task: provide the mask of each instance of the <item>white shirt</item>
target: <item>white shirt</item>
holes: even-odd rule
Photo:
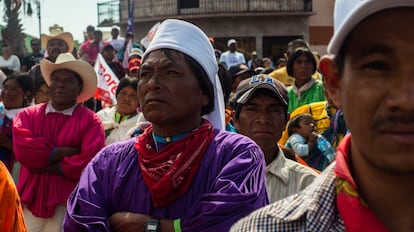
[[[225,51],[227,52],[222,53],[220,57],[220,62],[225,64],[228,70],[232,66],[241,64],[245,64],[246,62],[243,54],[239,52],[235,51],[236,52]]]
[[[291,195],[295,194],[311,184],[318,174],[310,168],[289,159],[285,158],[283,152],[280,147],[279,150],[278,157],[266,166],[266,186],[269,199],[270,203],[272,203]]]
[[[18,72],[20,71],[20,67],[21,65],[19,59],[16,55],[11,55],[11,57],[7,60],[5,60],[3,56],[0,56],[0,67],[6,67],[13,70],[13,71]]]
[[[120,37],[116,38],[118,39],[112,39],[108,40],[109,42],[114,48],[117,52],[124,46],[125,40],[124,38]]]
[[[116,106],[115,106],[111,108],[105,108],[96,113],[98,114],[97,115],[101,120],[104,126],[104,130],[112,129],[112,130],[105,140],[105,144],[108,145],[114,143],[114,142],[123,141],[129,138],[127,135],[129,131],[133,128],[135,128],[139,117],[142,113],[138,113],[133,117],[129,118],[126,120],[119,123],[115,123]]]

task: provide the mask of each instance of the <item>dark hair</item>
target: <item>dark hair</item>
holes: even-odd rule
[[[3,87],[8,81],[12,80],[16,80],[16,81],[21,89],[22,89],[24,94],[27,92],[31,92],[30,93],[29,97],[28,97],[23,100],[22,107],[26,107],[26,106],[30,105],[33,95],[32,89],[33,87],[32,80],[29,74],[25,72],[23,73],[15,73],[8,76],[7,77],[3,82]]]
[[[288,44],[287,49],[287,53],[293,53],[296,49],[302,47],[300,48],[305,48],[310,49],[310,47],[308,43],[302,39],[297,39],[290,41]]]
[[[40,39],[36,38],[32,38],[30,43],[32,46],[33,42],[38,42],[40,45]]]
[[[119,83],[115,93],[116,97],[118,96],[118,95],[124,88],[129,87],[130,87],[136,90],[137,89],[138,79],[139,78],[133,77],[125,77],[121,79]]]
[[[103,35],[102,31],[100,30],[95,30],[94,33],[94,35],[98,35],[102,37]]]
[[[41,73],[42,72],[34,72],[33,89],[32,94],[33,92],[33,96],[35,96],[39,90],[42,85],[43,84],[47,84],[44,79]]]
[[[342,74],[344,69],[345,61],[345,51],[348,44],[349,39],[349,35],[344,41],[339,50],[337,54],[335,55],[334,60],[335,63],[337,67],[338,73],[339,74]],[[338,75],[340,76],[342,75]]]
[[[183,54],[185,58],[193,72],[196,76],[197,81],[201,89],[207,96],[209,100],[208,104],[207,105],[202,107],[201,114],[202,115],[204,115],[208,114],[213,111],[214,107],[214,87],[209,78],[206,72],[198,62],[196,61],[191,57],[185,54]]]
[[[293,76],[293,65],[296,60],[297,59],[301,56],[303,55],[311,61],[313,67],[312,72],[313,73],[316,71],[317,67],[316,61],[313,54],[310,50],[306,48],[300,47],[295,50],[288,59],[286,66],[287,72],[289,76]]]
[[[307,113],[301,113],[292,118],[289,122],[287,126],[288,137],[295,133],[294,132],[293,130],[296,128],[300,128],[299,124],[301,119],[304,118],[309,117],[313,119],[312,115]]]
[[[104,46],[101,53],[105,52],[103,51],[111,50],[115,50],[115,48],[110,44],[108,44]]]
[[[178,51],[171,49],[164,48],[160,49],[166,57],[172,60],[176,59],[173,56],[172,51],[174,51],[183,54],[184,58],[188,63],[192,71],[196,77],[198,83],[200,88],[207,96],[209,100],[209,101],[207,105],[202,107],[201,112],[201,116],[208,114],[213,111],[214,107],[214,87],[209,78],[206,72],[198,62],[196,61],[191,57],[190,56]],[[144,63],[145,59],[141,62]]]
[[[88,25],[86,29],[87,32],[94,31],[95,31],[95,27],[91,25]]]
[[[231,91],[232,87],[232,77],[223,64],[219,63],[218,64],[218,74],[223,92],[225,105],[227,105]]]

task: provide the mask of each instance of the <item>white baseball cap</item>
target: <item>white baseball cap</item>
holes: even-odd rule
[[[228,39],[227,46],[230,47],[230,45],[234,43],[235,44],[237,44],[237,41],[234,39],[230,39],[229,41]]]
[[[335,4],[334,13],[334,34],[330,41],[327,50],[329,54],[336,55],[339,51],[344,41],[347,37],[350,32],[362,21],[369,16],[380,11],[392,8],[401,7],[414,7],[414,0],[336,0]]]

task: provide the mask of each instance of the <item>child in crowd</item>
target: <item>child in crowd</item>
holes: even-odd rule
[[[320,171],[321,171],[334,159],[335,151],[326,139],[324,138],[315,131],[315,123],[311,114],[304,113],[296,116],[289,122],[288,127],[288,132],[289,138],[286,143],[287,147],[292,149],[301,157],[312,167]]]

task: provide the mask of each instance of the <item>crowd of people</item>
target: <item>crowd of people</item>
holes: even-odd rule
[[[214,40],[194,24],[179,19],[167,19],[162,22],[147,47],[135,42],[132,32],[121,38],[119,27],[113,26],[110,39],[102,40],[102,32],[91,26],[86,27],[88,38],[77,49],[71,33],[61,31],[45,34],[31,42],[33,52],[21,60],[5,45],[0,61],[1,94],[0,115],[0,216],[0,231],[143,231],[147,232],[220,231],[414,231],[414,206],[412,202],[414,174],[414,118],[412,65],[414,61],[409,54],[414,51],[414,34],[407,18],[414,14],[414,2],[407,0],[335,0],[334,33],[328,45],[328,54],[319,58],[306,41],[298,39],[289,42],[284,57],[274,62],[268,58],[258,58],[258,53],[252,50],[248,57],[239,50],[236,39],[227,40],[228,51],[222,52],[215,48]],[[103,103],[108,96],[99,95],[101,61],[110,68],[115,82],[113,104]]]

